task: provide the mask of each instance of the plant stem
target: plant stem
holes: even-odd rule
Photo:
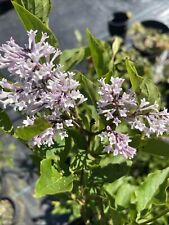
[[[93,132],[89,130],[84,129],[83,127],[78,124],[78,122],[74,121],[73,122],[73,123],[75,126],[76,127],[88,135],[91,135],[89,136],[93,135],[92,136],[97,135],[106,130],[107,129],[103,129],[99,131],[95,132]]]
[[[100,225],[105,224],[106,224],[104,212],[103,203],[102,198],[98,197],[97,196],[98,202],[98,204],[100,212],[100,217],[101,215],[100,221]],[[96,194],[99,196],[99,193]]]

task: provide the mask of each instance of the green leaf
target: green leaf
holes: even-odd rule
[[[52,164],[52,160],[50,159],[45,159],[41,161],[40,172],[41,174],[36,184],[35,189],[35,197],[39,198],[47,195],[52,195],[65,192],[69,192],[72,190],[73,186],[73,176],[71,175],[66,177],[59,173]]]
[[[164,139],[156,138],[152,138],[147,140],[141,144],[141,149],[139,150],[141,150],[148,153],[157,155],[169,157],[169,144],[168,140],[163,138]]]
[[[104,122],[98,113],[95,106],[93,105],[91,105],[87,102],[86,102],[77,109],[77,113],[79,118],[83,121],[83,126],[86,130],[94,132],[97,132],[103,129],[104,129],[105,125]],[[94,144],[93,149],[95,149],[96,145],[97,145],[94,140]]]
[[[143,80],[143,78],[142,77],[138,75],[136,68],[135,68],[133,63],[128,59],[126,59],[126,68],[129,75],[132,87],[134,92],[139,93],[140,91],[140,86]]]
[[[122,39],[120,37],[116,37],[114,41],[113,42],[112,46],[113,58],[114,59],[119,50],[122,43]]]
[[[155,196],[155,200],[153,202],[154,204],[159,205],[165,205],[167,203],[168,195],[168,191],[167,191],[169,184],[169,180],[166,179],[165,183],[164,181],[160,188],[160,192]]]
[[[52,201],[52,205],[54,209],[52,210],[52,214],[53,214],[61,215],[66,214],[64,215],[69,214],[71,213],[71,209],[66,207],[65,205],[61,205],[63,204],[57,200],[58,201]]]
[[[115,221],[115,225],[120,225],[124,224],[124,219],[123,218],[121,213],[120,215],[120,212],[113,209],[111,209],[111,213],[110,214],[112,218],[113,221]]]
[[[126,60],[126,65],[127,71],[129,75],[133,90],[136,94],[139,99],[144,97],[152,104],[154,104],[156,101],[159,105],[160,103],[160,93],[158,89],[150,78],[146,77],[147,78],[144,78],[138,75],[137,71],[133,63],[127,59]]]
[[[122,184],[126,183],[126,176],[125,178],[124,176],[120,178],[111,183],[106,184],[105,183],[103,187],[108,193],[110,195],[114,198],[114,197],[116,194],[121,185],[124,185]]]
[[[15,137],[19,138],[26,141],[31,139],[35,136],[46,130],[46,129],[50,127],[50,125],[47,120],[46,120],[42,118],[39,118],[35,120],[33,125],[32,125],[25,127],[18,127],[15,132]]]
[[[48,23],[48,19],[49,13],[51,9],[51,1],[49,0],[13,0],[13,2],[15,2],[23,7],[31,13],[40,19],[42,22],[47,24]]]
[[[129,169],[125,161],[124,163],[118,164],[109,164],[103,167],[98,167],[93,169],[92,171],[91,180],[90,182],[97,183],[97,182],[100,183],[100,182],[105,184],[106,183],[111,183],[123,176],[127,174]]]
[[[93,36],[89,30],[87,28],[87,35],[90,51],[92,59],[96,72],[98,75],[100,77],[104,75],[108,72],[108,67],[110,59],[107,50],[105,45],[104,47],[104,42],[102,42]]]
[[[23,7],[15,2],[13,0],[12,2],[14,7],[22,23],[26,30],[36,30],[38,31],[37,36],[37,41],[40,41],[42,32],[47,33],[49,37],[48,40],[49,43],[53,46],[57,48],[58,46],[58,42],[56,38],[50,28],[49,28],[42,23],[39,18],[38,18]]]
[[[13,129],[13,126],[11,121],[7,113],[2,109],[0,109],[0,130],[1,130],[8,133],[12,133]]]
[[[136,188],[137,187],[128,183],[122,183],[124,184],[120,186],[115,196],[115,201],[116,205],[123,206],[121,207],[128,208],[131,200],[131,197]]]
[[[76,78],[79,82],[81,86],[81,87],[83,90],[89,97],[91,101],[95,106],[96,104],[97,99],[98,101],[98,86],[93,82],[86,77],[86,76],[79,72],[78,74],[77,72]]]
[[[112,155],[114,154],[109,154],[107,155],[101,159],[99,165],[102,167],[104,167],[109,164],[119,164],[127,162],[126,161],[123,156],[120,155],[116,156]]]
[[[111,77],[112,75],[113,77],[113,73],[114,72],[110,71],[105,75],[105,83],[110,83]]]
[[[114,208],[119,208],[119,206],[121,206],[125,208],[128,208],[132,198],[132,195],[136,187],[135,186],[128,183],[131,178],[126,176],[122,176],[122,177],[118,179],[113,182],[108,184],[104,184],[104,186],[103,187],[106,192],[111,198],[111,206]]]
[[[145,96],[149,102],[153,104],[154,102],[158,102],[156,103],[160,104],[160,93],[157,87],[150,78],[145,78],[142,82],[140,86],[142,94],[144,95],[142,96]]]
[[[75,65],[80,63],[81,62],[89,56],[89,49],[85,47],[80,47],[82,48],[78,48],[66,50],[63,51],[60,57],[60,64],[64,66],[65,67],[63,67],[65,71],[69,70],[70,69]]]
[[[86,151],[87,145],[87,141],[85,137],[84,133],[80,132],[82,133],[78,132],[80,131],[78,130],[74,128],[75,129],[70,129],[68,130],[68,134],[73,138],[74,142],[77,146],[79,149],[85,149]]]
[[[161,186],[163,190],[163,184],[169,177],[169,167],[165,168],[167,169],[159,170],[156,171],[156,172],[149,174],[147,178],[145,180],[139,187],[135,192],[135,201],[137,208],[138,212],[140,212],[147,208],[152,202],[153,198],[161,191]]]

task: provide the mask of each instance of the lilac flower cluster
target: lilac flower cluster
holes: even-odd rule
[[[104,79],[100,80],[101,86],[99,92],[100,96],[100,100],[98,102],[98,112],[103,115],[109,123],[111,125],[115,124],[117,127],[121,121],[124,120],[130,125],[132,129],[137,129],[142,132],[149,138],[152,134],[157,136],[162,135],[166,132],[169,132],[169,114],[166,109],[159,111],[159,106],[157,103],[151,104],[143,98],[139,104],[136,100],[135,95],[131,91],[127,93],[123,91],[122,86],[124,79],[111,77],[110,84],[105,83]],[[121,154],[126,158],[132,158],[136,152],[136,151],[127,144],[131,141],[128,136],[114,131],[108,126],[105,132],[101,133],[101,140],[108,138],[108,141],[104,148],[105,152],[113,152],[114,155]]]
[[[122,92],[122,85],[124,81],[124,79],[111,77],[111,84],[106,84],[104,79],[101,79],[100,82],[101,86],[99,91],[99,95],[101,96],[100,100],[98,102],[98,111],[99,113],[104,115],[105,116],[107,121],[111,120],[117,127],[120,122],[121,122],[121,119],[127,117],[128,112],[133,108],[136,108],[137,104],[134,96],[132,92],[126,93],[127,92]]]
[[[24,48],[18,45],[12,38],[5,44],[0,47],[0,68],[7,68],[14,82],[10,82],[5,79],[0,80],[0,85],[2,89],[0,92],[0,101],[6,108],[7,104],[17,110],[24,112],[27,116],[23,123],[24,126],[33,125],[36,119],[39,115],[48,120],[51,126],[43,132],[32,139],[32,144],[37,146],[46,145],[50,146],[54,144],[54,137],[58,134],[63,138],[68,136],[65,128],[72,127],[75,122],[72,111],[80,104],[86,100],[78,89],[79,84],[74,78],[75,73],[69,72],[64,72],[61,65],[55,63],[62,52],[50,45],[46,40],[48,38],[47,34],[42,33],[41,40],[36,42],[36,31],[28,31],[28,43]],[[139,104],[133,91],[124,92],[122,86],[125,79],[111,77],[110,84],[105,83],[105,79],[101,79],[99,92],[100,98],[98,102],[98,113],[102,115],[106,118],[107,124],[104,132],[99,135],[104,145],[105,152],[113,152],[114,155],[122,155],[126,158],[133,158],[137,151],[128,144],[132,141],[128,135],[116,131],[113,127],[117,127],[122,121],[126,121],[130,125],[132,129],[136,129],[144,133],[148,138],[152,135],[160,136],[169,131],[169,114],[166,109],[159,111],[159,107],[157,103],[151,104],[143,98]]]
[[[36,43],[36,35],[37,31],[31,31],[28,32],[28,44],[24,48],[19,46],[12,38],[5,44],[0,47],[0,51],[4,55],[0,55],[0,68],[7,68],[15,83],[12,83],[3,78],[0,82],[2,89],[0,92],[0,101],[5,106],[10,105],[16,110],[22,111],[27,115],[27,119],[23,121],[24,126],[32,125],[36,117],[37,113],[39,113],[50,121],[53,126],[45,131],[41,134],[33,139],[33,144],[39,146],[43,144],[49,145],[53,144],[53,139],[57,132],[60,134],[61,138],[68,136],[65,130],[65,127],[73,126],[71,115],[71,110],[86,100],[85,99],[78,89],[79,83],[74,78],[74,73],[70,72],[63,72],[61,65],[55,64],[55,61],[61,53],[61,51],[51,46],[46,40],[48,38],[47,34],[43,33],[40,41]]]
[[[151,105],[150,103],[143,98],[142,100],[141,98],[141,102],[133,116],[132,116],[128,118],[128,122],[131,126],[131,128],[134,128],[139,130],[142,132],[144,132],[147,137],[150,137],[152,135],[160,136],[169,131],[169,114],[167,111],[167,109],[162,110],[164,111],[159,111],[159,105],[156,103]]]
[[[128,136],[128,135],[117,132],[112,130],[110,126],[107,126],[106,129],[107,130],[103,132],[99,135],[101,139],[105,144],[104,150],[108,153],[113,152],[114,156],[119,155],[123,155],[126,159],[129,158],[133,158],[136,152],[136,149],[133,148],[128,145],[129,141],[130,143],[131,141]]]

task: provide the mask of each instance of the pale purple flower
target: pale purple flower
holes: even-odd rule
[[[48,37],[47,34],[43,33],[42,34],[41,40],[37,43],[35,41],[37,31],[29,30],[31,31],[27,32],[28,36],[28,45],[25,45],[25,48],[21,47],[17,44],[15,42],[12,37],[7,43],[2,45],[2,47],[0,47],[0,52],[4,53],[2,54],[4,55],[0,55],[0,68],[8,68],[8,71],[14,75],[14,74],[25,80],[26,79],[30,79],[30,73],[37,69],[39,69],[39,65],[41,68],[41,64],[40,59],[41,61],[42,57],[46,64],[53,64],[54,59],[58,57],[61,53],[61,51],[48,44],[49,43],[45,41]]]
[[[23,121],[24,126],[27,127],[25,126],[30,126],[34,124],[35,117],[30,118],[28,115],[27,118],[24,120]]]
[[[50,147],[50,146],[54,144],[54,141],[53,140],[55,136],[56,132],[57,131],[53,128],[49,128],[45,130],[45,131],[38,135],[33,138],[32,143],[34,145],[38,145],[36,146],[41,147],[41,145],[46,145]]]
[[[4,53],[4,56],[0,55],[0,68],[8,68],[9,72],[12,72],[16,70],[16,66],[17,68],[19,64],[21,68],[20,62],[26,57],[26,52],[25,54],[24,48],[21,47],[17,44],[15,42],[13,38],[11,38],[7,43],[2,45],[2,47],[0,47],[0,51]]]
[[[134,93],[131,92],[127,93],[123,91],[122,86],[124,79],[119,78],[115,78],[111,77],[111,84],[106,84],[103,78],[100,82],[101,86],[99,92],[100,96],[100,100],[98,102],[98,112],[104,115],[107,121],[111,121],[113,123],[118,126],[122,119],[129,123],[132,129],[137,129],[142,132],[148,137],[152,135],[160,136],[169,131],[169,114],[166,109],[160,112],[159,109],[159,105],[155,102],[154,104],[150,104],[145,98],[141,99],[140,103],[137,102]]]
[[[11,82],[10,84],[9,81],[6,80],[8,79],[2,78],[2,80],[0,80],[0,87],[1,85],[4,89],[15,90],[16,90],[16,86]]]
[[[56,135],[59,135],[61,139],[62,140],[67,137],[68,137],[68,135],[65,129],[67,121],[66,122],[64,121],[65,122],[55,123],[54,127],[51,128],[51,127],[47,129],[38,135],[33,138],[30,142],[30,145],[35,146],[33,145],[38,145],[36,146],[41,147],[42,145],[46,145],[50,147],[51,146],[55,143],[54,142]],[[67,128],[68,126],[69,128],[70,122],[69,120]]]
[[[109,127],[111,126],[107,126],[105,131],[100,134],[101,140],[103,142],[104,146],[104,151],[108,153],[112,152],[114,156],[121,155],[125,158],[128,159],[129,157],[129,159],[133,158],[136,153],[136,149],[132,147],[129,146],[129,144],[131,141],[131,139],[127,136],[129,135],[124,134],[114,131]]]
[[[73,126],[71,115],[71,111],[77,106],[86,100],[78,89],[80,83],[74,79],[75,74],[71,72],[64,72],[62,66],[59,64],[55,64],[55,60],[61,53],[60,49],[56,49],[46,41],[48,37],[47,34],[43,33],[39,42],[35,42],[37,31],[28,31],[28,44],[21,48],[11,37],[10,41],[0,47],[0,52],[3,52],[0,56],[0,68],[7,68],[10,73],[12,79],[15,80],[15,83],[11,83],[4,79],[0,83],[2,89],[0,92],[0,102],[6,107],[7,105],[11,106],[16,110],[21,111],[27,115],[27,119],[23,121],[24,126],[32,125],[37,113],[39,113],[52,124],[52,128],[45,131],[34,139],[33,143],[39,146],[42,144],[52,145],[55,134],[60,134],[61,138],[67,137],[66,128],[72,126]],[[63,120],[64,115],[71,117]]]
[[[56,72],[56,74],[54,71],[54,75],[52,79],[51,78],[47,84],[47,87],[49,91],[46,94],[47,106],[45,107],[48,107],[53,110],[57,107],[60,107],[60,110],[68,112],[69,111],[77,105],[78,105],[80,100],[83,102],[85,100],[83,95],[77,89],[80,83],[73,79],[73,78],[75,74],[74,73],[66,72],[68,73],[60,72],[61,73]]]
[[[130,111],[132,109],[137,107],[136,101],[134,95],[131,91],[128,93],[124,92],[122,88],[122,85],[124,81],[124,79],[111,77],[111,84],[107,84],[104,79],[101,79],[100,82],[101,86],[99,92],[100,98],[98,102],[98,110],[99,114],[103,114],[108,122],[110,120],[117,126],[121,121],[121,119],[127,117],[127,115]]]
[[[127,135],[114,131],[109,127],[117,127],[122,120],[126,122],[130,125],[132,129],[137,129],[148,137],[153,136],[151,135],[158,136],[162,135],[165,133],[169,132],[169,114],[166,109],[159,111],[159,106],[156,102],[152,104],[144,98],[139,102],[136,99],[135,94],[130,91],[129,94],[122,89],[122,85],[125,79],[111,77],[110,84],[105,83],[105,79],[101,79],[100,82],[101,86],[99,92],[100,98],[98,102],[98,113],[104,115],[110,126],[107,126],[105,132],[102,132],[100,136],[102,141],[107,139],[107,143],[104,141],[103,143],[105,152],[113,152],[114,155],[122,154],[126,158],[132,158],[135,153],[135,149],[129,146],[128,143],[131,141]]]
[[[146,100],[145,98],[141,99],[140,108],[141,109],[143,109],[149,105],[150,103],[147,101]]]
[[[142,99],[141,100],[140,106],[139,104],[138,107],[137,111],[140,112],[144,112],[142,113],[147,112],[152,112],[150,111],[155,112],[159,112],[159,106],[156,102],[153,104],[149,104],[151,103],[145,100],[147,99],[144,98]]]
[[[167,111],[167,109],[162,110],[164,111],[159,111],[159,107],[157,103],[151,104],[147,101],[144,99],[142,99],[140,104],[135,112],[132,116],[128,118],[128,121],[131,126],[131,128],[137,129],[144,133],[147,137],[150,137],[152,135],[160,136],[164,134],[165,133],[169,132],[169,114]]]
[[[68,127],[72,127],[73,126],[73,122],[71,118],[70,120],[66,120],[64,121],[66,126]]]
[[[65,130],[61,130],[59,133],[59,134],[61,138],[62,141],[64,138],[68,137],[68,135],[66,131]]]

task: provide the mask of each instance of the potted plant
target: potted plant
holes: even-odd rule
[[[23,114],[24,118],[20,127],[14,127],[5,111],[1,110],[1,117],[2,129],[25,143],[40,161],[40,173],[35,188],[34,196],[40,198],[49,195],[54,195],[58,201],[54,201],[55,211],[70,214],[69,221],[75,224],[132,224],[141,225],[156,222],[160,225],[161,217],[167,223],[168,204],[166,196],[167,182],[169,175],[169,168],[167,164],[161,165],[160,170],[147,168],[148,174],[139,172],[142,165],[137,167],[137,160],[147,162],[147,158],[153,154],[163,157],[168,156],[168,141],[161,137],[169,133],[169,114],[161,104],[159,91],[150,78],[139,75],[132,61],[125,55],[120,61],[126,68],[125,77],[120,77],[116,66],[119,60],[116,56],[119,50],[119,38],[115,39],[112,46],[94,36],[91,31],[87,29],[87,46],[63,51],[58,48],[58,41],[48,25],[48,16],[50,9],[50,0],[44,5],[39,5],[46,10],[35,10],[35,4],[28,8],[24,1],[13,0],[12,3],[27,31],[28,41],[25,46],[19,46],[13,38],[1,47],[0,67],[7,69],[16,82],[11,82],[5,79],[0,80],[1,91],[0,98],[4,108],[9,105]],[[92,63],[92,72],[84,74],[80,71],[74,70],[74,66],[89,58]],[[141,155],[145,153],[146,157]]]
[[[138,22],[134,23],[131,27],[129,31],[129,33],[131,36],[133,42],[133,46],[144,56],[146,56],[151,60],[149,61],[155,62],[156,57],[160,55],[164,50],[169,48],[168,44],[169,40],[169,29],[166,25],[161,22],[153,20],[145,20],[140,23]]]

